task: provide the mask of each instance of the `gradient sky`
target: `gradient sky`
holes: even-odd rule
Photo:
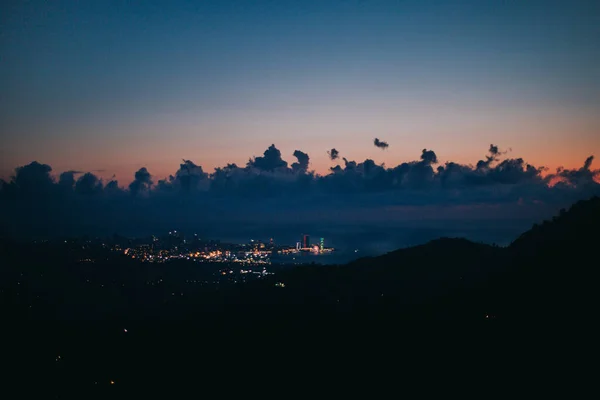
[[[322,1],[182,1],[108,1],[6,1],[0,5],[0,177],[7,178],[15,167],[35,160],[52,165],[55,172],[70,170],[96,171],[105,178],[116,174],[122,185],[131,181],[134,171],[143,165],[159,178],[175,172],[182,158],[191,159],[208,171],[232,161],[243,166],[250,156],[258,156],[273,142],[290,163],[295,148],[311,155],[311,168],[323,174],[331,164],[325,151],[335,146],[343,156],[360,161],[369,158],[391,165],[418,158],[423,148],[434,149],[441,161],[475,163],[485,155],[490,143],[513,149],[510,157],[522,157],[534,165],[577,167],[591,154],[600,155],[600,6],[598,1],[485,1]],[[374,136],[391,143],[385,152],[372,146]]]

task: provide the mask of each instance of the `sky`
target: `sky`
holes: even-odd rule
[[[331,246],[375,254],[445,236],[462,237],[488,243],[508,244],[525,230],[580,200],[600,195],[600,170],[592,157],[600,155],[600,7],[599,1],[485,1],[261,0],[257,1],[111,0],[66,1],[8,0],[0,4],[0,236],[29,237],[126,234],[139,236],[176,230],[234,242],[273,237],[280,243],[294,243],[302,233],[325,238]]]
[[[209,172],[232,161],[243,166],[251,156],[259,156],[273,143],[291,163],[295,149],[310,154],[310,169],[325,175],[333,164],[325,152],[335,146],[347,159],[368,159],[391,166],[419,157],[423,148],[434,149],[441,162],[477,163],[492,142],[537,166],[576,168],[591,154],[600,154],[600,6],[597,1],[430,1],[291,1],[287,0],[259,1],[108,1],[6,1],[0,7],[0,176],[6,180],[14,173],[14,168],[35,161],[51,165],[55,174],[68,170],[91,171],[107,180],[115,174],[121,185],[130,183],[139,167],[147,167],[157,179],[175,173],[182,159],[192,160]],[[384,151],[372,145],[375,136],[391,144]]]

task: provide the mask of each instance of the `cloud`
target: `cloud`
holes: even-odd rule
[[[594,157],[593,155],[587,158],[584,163],[583,170],[590,171],[590,168],[592,164]]]
[[[63,187],[68,189],[72,189],[75,184],[75,176],[76,174],[80,174],[83,172],[79,171],[69,170],[71,171],[65,171],[60,174],[59,179],[59,184]]]
[[[133,182],[129,186],[130,191],[133,195],[137,195],[141,193],[149,192],[150,188],[153,183],[151,175],[145,167],[141,167],[135,174],[135,178]]]
[[[580,187],[593,187],[598,184],[598,178],[600,178],[600,170],[592,170],[591,167],[595,156],[589,156],[584,162],[582,167],[580,169],[572,170],[565,169],[561,167],[558,168],[555,174],[549,175],[546,179],[546,181],[555,183],[560,188],[569,187],[573,188]]]
[[[490,165],[497,161],[498,161],[499,157],[501,154],[505,154],[507,152],[500,152],[498,146],[491,144],[490,143],[490,147],[488,151],[488,155],[486,155],[486,159],[478,161],[477,165],[477,169],[480,169],[489,168]]]
[[[3,231],[9,232],[74,233],[102,230],[106,233],[140,231],[152,233],[182,225],[195,229],[203,226],[209,235],[228,230],[235,232],[243,226],[260,226],[266,231],[284,224],[312,227],[324,226],[341,232],[352,224],[396,223],[410,219],[425,220],[432,215],[465,217],[476,209],[478,214],[501,215],[529,218],[546,210],[556,210],[582,198],[600,194],[600,170],[593,170],[593,156],[583,160],[581,168],[571,169],[560,168],[554,173],[547,173],[544,168],[532,165],[521,158],[504,158],[505,153],[495,145],[490,145],[487,155],[474,166],[450,161],[438,166],[438,155],[432,149],[423,149],[416,159],[388,167],[369,158],[359,162],[342,157],[343,164],[333,166],[325,176],[309,172],[310,156],[298,149],[292,154],[297,160],[289,166],[275,145],[270,145],[261,156],[253,158],[244,166],[229,163],[207,174],[199,164],[184,159],[172,175],[155,183],[151,174],[144,166],[135,173],[134,180],[127,188],[122,188],[114,178],[105,183],[91,172],[69,171],[62,172],[56,182],[51,176],[52,168],[37,161],[17,168],[11,180],[0,185],[0,208]]]
[[[327,152],[327,153],[332,161],[333,161],[339,158],[339,152],[337,149],[333,148],[332,149]]]
[[[188,193],[198,190],[203,190],[207,188],[208,184],[202,185],[208,178],[208,174],[206,174],[201,166],[195,164],[193,161],[184,159],[179,169],[175,174],[174,178],[170,179],[170,183],[180,187],[183,192]]]
[[[92,173],[88,172],[83,175],[76,181],[75,186],[75,192],[80,194],[87,195],[92,195],[101,193],[103,190],[103,186],[101,181]]]
[[[434,151],[430,150],[423,149],[422,151],[421,160],[428,165],[435,164],[437,164],[437,157]]]
[[[25,194],[36,194],[45,192],[51,190],[54,183],[53,179],[49,173],[53,170],[49,165],[36,162],[38,161],[33,161],[32,163],[15,169],[15,174],[12,181],[20,193]]]
[[[374,145],[379,148],[383,149],[387,149],[389,146],[389,144],[387,142],[383,141],[381,141],[377,138],[375,138],[374,141]]]
[[[299,150],[294,150],[296,151],[292,155],[297,158],[298,162],[292,164],[292,170],[295,172],[305,173],[308,169],[309,163],[309,155]]]
[[[250,159],[247,165],[250,168],[254,168],[260,171],[269,171],[273,172],[279,169],[283,169],[287,168],[287,162],[283,160],[281,156],[281,152],[272,144],[264,153],[262,157],[257,157]]]
[[[357,163],[354,161],[350,161],[345,158],[343,158],[343,160],[345,164],[345,169],[348,170],[354,170],[356,167]]]
[[[114,195],[123,194],[126,192],[118,186],[118,181],[113,179],[108,182],[104,188],[104,192],[110,195]]]

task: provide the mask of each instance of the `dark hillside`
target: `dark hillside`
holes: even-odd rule
[[[507,272],[493,284],[492,296],[496,305],[509,315],[529,320],[538,318],[558,320],[565,318],[572,319],[589,318],[585,315],[593,311],[598,299],[597,282],[597,269],[600,264],[598,252],[600,221],[600,198],[594,198],[574,204],[568,211],[564,210],[550,221],[545,221],[526,232],[513,242],[509,248],[510,263],[507,267]]]
[[[458,349],[463,357],[467,345],[483,340],[486,357],[512,334],[522,345],[532,328],[553,324],[555,330],[537,330],[535,341],[546,338],[580,337],[588,332],[584,325],[594,322],[598,301],[597,278],[597,230],[600,225],[600,199],[595,198],[575,204],[571,209],[521,235],[511,246],[505,248],[446,238],[340,266],[311,265],[281,271],[257,280],[208,290],[188,282],[207,280],[211,270],[174,262],[163,267],[145,265],[120,256],[99,253],[95,264],[77,263],[81,247],[43,245],[30,252],[14,243],[3,243],[0,296],[4,313],[6,341],[11,344],[4,367],[15,375],[23,388],[36,376],[37,387],[50,391],[69,387],[72,393],[110,393],[112,378],[124,389],[153,394],[155,384],[171,388],[184,384],[196,386],[200,375],[204,381],[233,376],[222,371],[238,370],[241,375],[263,373],[257,366],[265,360],[282,374],[320,359],[323,374],[352,365],[378,365],[387,370],[388,364],[382,358],[405,361],[409,350]],[[450,326],[461,331],[454,339]]]
[[[382,315],[384,319],[389,312],[409,318],[425,319],[432,318],[469,320],[484,319],[524,319],[530,321],[540,318],[571,318],[588,311],[595,300],[596,267],[600,264],[596,250],[597,230],[600,225],[600,199],[596,197],[576,204],[572,208],[524,233],[506,248],[474,243],[464,239],[442,238],[423,245],[397,250],[378,257],[363,258],[344,266],[304,266],[279,274],[274,278],[252,283],[221,294],[221,301],[227,303],[229,310],[275,310],[282,315],[292,310],[312,313],[340,311],[349,316],[348,312],[357,312],[361,315]]]

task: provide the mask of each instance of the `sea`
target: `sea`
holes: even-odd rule
[[[271,262],[274,264],[294,264],[298,265],[307,264],[319,264],[326,265],[345,264],[362,257],[369,256],[373,254],[366,254],[357,249],[353,251],[337,251],[326,253],[300,252],[300,253],[281,255],[275,255],[271,257]]]

